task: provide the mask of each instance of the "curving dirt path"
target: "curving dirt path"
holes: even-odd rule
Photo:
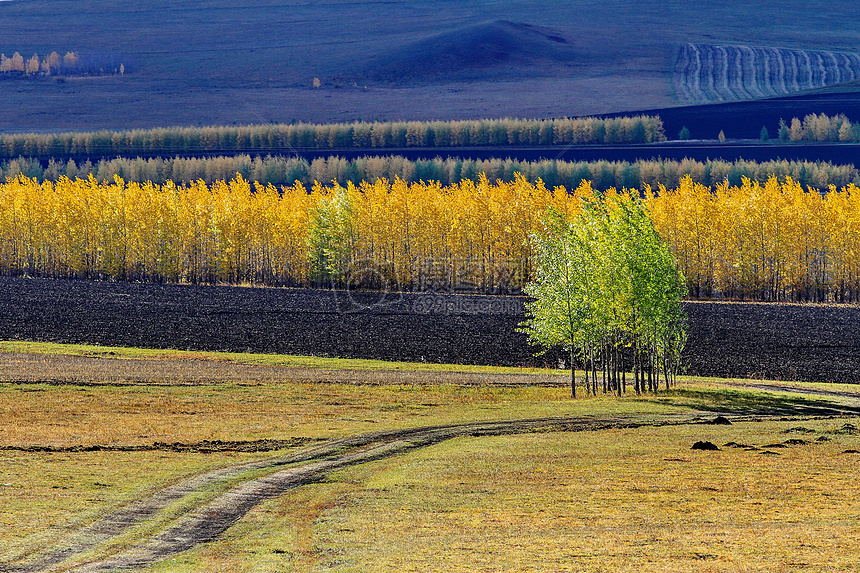
[[[326,441],[287,456],[217,469],[191,478],[111,513],[99,521],[69,536],[61,546],[39,556],[0,566],[0,572],[33,573],[52,571],[69,571],[92,573],[142,567],[185,551],[201,543],[215,539],[256,505],[296,487],[314,482],[334,470],[388,457],[457,437],[564,431],[568,432],[637,427],[713,423],[715,412],[684,415],[542,418],[461,424],[382,432]],[[207,504],[190,509],[159,533],[109,557],[87,562],[79,557],[153,517],[161,510],[185,497],[251,471],[273,469],[263,477],[253,477],[226,491]],[[760,420],[783,416],[726,414],[729,421]],[[851,407],[843,408],[834,404],[831,415],[858,414],[858,409]]]
[[[652,417],[550,418],[464,424],[375,433],[323,442],[291,455],[217,469],[188,479],[120,509],[66,538],[62,546],[26,563],[0,565],[0,571],[31,573],[47,571],[104,572],[125,568],[138,568],[174,555],[217,537],[255,506],[292,488],[316,481],[333,470],[387,457],[457,437],[557,431],[582,431],[649,426],[707,423],[713,414]],[[193,509],[155,536],[106,559],[84,563],[76,562],[76,557],[105,543],[153,517],[161,510],[189,495],[248,472],[273,468],[273,473],[249,480],[225,492],[204,506]]]

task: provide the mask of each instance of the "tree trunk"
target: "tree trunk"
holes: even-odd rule
[[[589,371],[590,367],[588,361],[588,355],[585,348],[583,348],[584,372],[584,380],[586,392],[588,395],[590,391],[589,380]]]
[[[574,398],[576,397],[575,383],[576,379],[575,375],[574,352],[573,346],[571,344],[570,356],[571,378],[571,397]]]

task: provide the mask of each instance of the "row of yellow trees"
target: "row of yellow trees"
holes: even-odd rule
[[[827,193],[808,190],[789,178],[781,183],[774,177],[763,183],[746,179],[741,186],[720,185],[710,188],[685,178],[678,187],[670,190],[661,187],[656,194],[648,193],[647,200],[655,227],[668,243],[686,276],[691,296],[709,297],[717,293],[730,297],[775,300],[856,302],[860,293],[860,189],[852,184],[839,190],[833,185]]]
[[[353,186],[276,187],[250,183],[244,179],[182,185],[67,179],[41,183],[23,176],[0,184],[0,273],[20,275],[147,281],[244,283],[299,286],[334,282],[351,286],[433,290],[518,291],[531,276],[528,235],[538,229],[549,205],[570,216],[578,212],[583,199],[597,194],[587,182],[572,190],[530,183],[520,176],[511,182],[490,183],[485,177],[449,185],[380,180]],[[684,178],[677,187],[638,191],[659,234],[666,240],[687,280],[691,296],[720,296],[765,300],[857,301],[860,296],[860,189],[852,185],[823,194],[805,189],[791,179],[709,187]]]
[[[508,289],[521,287],[528,258],[527,236],[549,203],[568,210],[575,204],[563,190],[551,190],[522,180],[492,185],[485,179],[444,187],[438,184],[411,184],[398,180],[327,188],[317,185],[308,191],[302,184],[279,188],[250,183],[241,177],[208,185],[204,181],[182,186],[129,183],[117,178],[110,185],[94,179],[40,183],[21,176],[0,186],[0,267],[4,273],[123,280],[252,283],[279,285],[305,285],[336,280],[359,280],[362,286],[393,285],[399,288],[451,288],[453,284],[480,290]],[[350,212],[347,260],[338,261],[338,273],[316,273],[309,241],[313,220],[321,228],[327,224],[318,215],[336,210],[327,206],[345,195]],[[325,244],[321,248],[342,250],[343,244]],[[334,212],[329,219],[343,219],[342,213]]]
[[[61,73],[68,73],[78,68],[80,57],[76,52],[67,52],[64,57],[55,51],[50,54],[44,56],[40,59],[35,52],[31,58],[25,58],[17,51],[10,57],[0,53],[0,73],[22,72],[29,75],[39,73],[49,75]]]

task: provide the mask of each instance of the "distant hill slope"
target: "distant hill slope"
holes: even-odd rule
[[[557,73],[551,67],[560,65],[569,69],[573,67],[578,53],[571,40],[563,36],[560,31],[506,20],[498,20],[454,29],[383,52],[358,66],[353,75],[365,81],[405,84],[416,82],[447,82],[453,80],[497,80],[501,77],[512,78]]]
[[[294,0],[222,0],[122,2],[118,0],[8,0],[0,3],[0,53],[25,56],[72,52],[135,62],[129,73],[102,77],[65,78],[0,73],[0,97],[4,103],[0,131],[58,130],[305,121],[465,119],[508,116],[541,118],[673,107],[691,99],[673,81],[682,46],[751,46],[787,50],[785,54],[850,54],[860,52],[860,10],[855,0],[835,0],[811,4],[806,0],[712,1],[542,0],[521,3],[513,0],[415,0],[298,2]]]

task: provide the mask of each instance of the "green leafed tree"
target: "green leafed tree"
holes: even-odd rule
[[[790,135],[790,130],[785,121],[781,119],[780,121],[778,135],[780,141],[785,142],[789,141]]]
[[[528,317],[519,330],[528,334],[531,343],[543,346],[545,351],[555,346],[562,346],[569,352],[571,368],[571,395],[576,396],[575,359],[579,349],[590,346],[595,315],[598,310],[594,305],[596,301],[593,291],[597,285],[590,284],[589,265],[595,258],[591,250],[598,246],[587,240],[591,229],[574,227],[565,215],[550,207],[543,221],[543,232],[532,236],[532,246],[534,254],[534,279],[526,286],[526,292],[534,299],[527,304]]]
[[[585,367],[584,385],[587,391],[597,393],[597,363],[601,365],[603,390],[621,394],[626,387],[626,371],[632,367],[635,391],[656,390],[661,371],[668,386],[680,367],[680,353],[686,340],[686,319],[680,301],[686,290],[686,282],[639,200],[622,195],[606,199],[602,197],[587,202],[578,216],[570,218],[552,209],[545,215],[542,232],[532,235],[534,277],[524,290],[533,299],[527,303],[527,317],[518,330],[528,335],[530,343],[542,346],[544,351],[561,345],[569,354],[571,366],[571,395],[576,396],[575,364],[580,361]]]
[[[349,268],[357,234],[355,224],[355,211],[350,198],[349,191],[345,188],[338,186],[333,193],[321,199],[309,214],[309,227],[307,239],[308,249],[307,253],[312,280],[320,284],[328,283],[335,284],[342,282]]]
[[[628,297],[619,303],[625,308],[629,321],[624,329],[626,342],[633,348],[633,359],[634,384],[637,393],[645,390],[646,384],[649,390],[656,391],[660,373],[664,375],[667,388],[680,367],[680,353],[686,342],[686,316],[680,303],[687,290],[685,277],[679,269],[667,245],[656,231],[650,218],[640,202],[619,202],[621,212],[615,242],[624,254],[622,264],[628,269],[627,274],[630,280]]]

